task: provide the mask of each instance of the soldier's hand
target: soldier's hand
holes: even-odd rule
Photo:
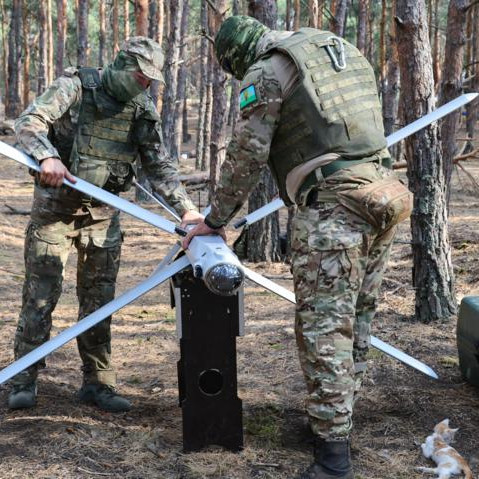
[[[183,249],[187,249],[191,241],[195,236],[212,235],[220,235],[226,242],[226,235],[224,227],[218,228],[220,229],[215,229],[211,228],[203,222],[197,224],[195,228],[189,231],[187,235],[183,240],[182,245]]]
[[[42,160],[41,164],[40,179],[40,183],[43,185],[55,187],[59,187],[63,184],[63,179],[65,178],[73,183],[77,182],[62,162],[58,158],[50,157]]]
[[[183,216],[182,217],[181,225],[180,226],[181,228],[185,228],[189,225],[196,225],[202,222],[204,218],[204,216],[200,213],[196,211],[192,210],[185,212]]]

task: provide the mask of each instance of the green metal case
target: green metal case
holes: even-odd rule
[[[460,369],[464,378],[474,386],[479,387],[479,296],[470,296],[463,299],[461,303],[458,320],[457,329],[457,343]]]

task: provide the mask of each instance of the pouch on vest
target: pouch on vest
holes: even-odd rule
[[[381,230],[386,230],[408,218],[412,212],[413,202],[413,195],[403,183],[398,178],[386,178],[358,188],[342,191],[336,193],[338,202],[365,220],[374,227]]]

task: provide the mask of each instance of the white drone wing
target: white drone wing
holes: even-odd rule
[[[35,363],[100,322],[123,307],[129,304],[161,283],[191,264],[186,256],[182,256],[171,264],[160,270],[155,272],[147,279],[100,308],[98,310],[79,321],[74,325],[64,330],[56,336],[19,359],[0,371],[0,384],[5,382],[17,374]]]

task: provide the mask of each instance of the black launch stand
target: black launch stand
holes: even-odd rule
[[[242,402],[237,395],[236,338],[240,333],[240,319],[242,315],[243,295],[242,290],[233,296],[226,297],[213,294],[205,285],[203,280],[194,278],[190,269],[174,276],[174,306],[176,306],[177,326],[180,343],[181,358],[178,363],[179,398],[183,419],[183,448],[185,452],[197,451],[209,445],[218,445],[232,451],[240,451],[243,446],[242,413]]]

